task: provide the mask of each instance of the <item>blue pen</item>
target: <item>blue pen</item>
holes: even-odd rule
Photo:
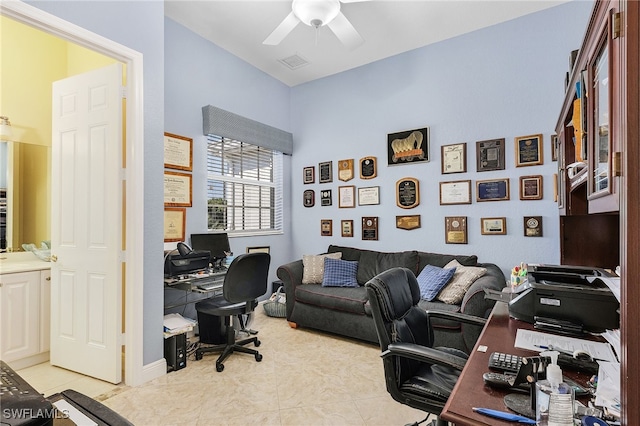
[[[472,409],[474,412],[495,418],[508,421],[516,422],[524,424],[528,424],[535,425],[536,421],[527,417],[503,411],[496,410],[487,408],[481,408],[473,407]]]

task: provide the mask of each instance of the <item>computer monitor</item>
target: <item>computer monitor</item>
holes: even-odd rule
[[[216,259],[218,260],[223,259],[231,252],[227,233],[208,233],[204,234],[191,234],[191,246],[193,250],[206,250],[210,252],[212,260]]]

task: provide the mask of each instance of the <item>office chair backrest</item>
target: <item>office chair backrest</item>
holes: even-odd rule
[[[238,303],[252,301],[263,295],[267,292],[267,285],[270,261],[270,255],[267,253],[250,253],[237,256],[232,262],[228,268],[223,287],[223,295],[226,300],[232,303]]]
[[[397,267],[386,271],[371,279],[366,285],[373,316],[382,352],[386,351],[389,344],[398,342],[413,343],[423,346],[431,347],[433,340],[433,331],[429,325],[426,311],[418,306],[420,298],[420,292],[416,277],[409,269]],[[394,368],[399,376],[400,382],[404,382],[418,367],[420,362],[404,358]],[[390,358],[388,362],[393,362]]]

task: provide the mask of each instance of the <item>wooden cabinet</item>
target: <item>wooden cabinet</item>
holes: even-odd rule
[[[25,368],[48,360],[50,324],[50,270],[43,270],[0,275],[0,358],[11,365],[15,369]]]
[[[620,264],[619,234],[620,186],[622,138],[626,126],[624,102],[627,76],[623,65],[624,43],[621,34],[621,0],[605,0],[595,2],[585,38],[577,56],[568,81],[566,94],[556,128],[558,136],[558,205],[560,212],[561,263],[568,264],[603,267],[613,269]]]

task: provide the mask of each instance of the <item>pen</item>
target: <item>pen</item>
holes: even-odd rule
[[[552,345],[544,346],[546,345],[534,345],[537,347],[541,349],[552,351],[556,351],[567,355],[573,356],[573,352],[560,348],[558,348]]]
[[[487,408],[481,408],[473,407],[472,410],[480,414],[503,420],[527,424],[535,425],[536,421],[527,417],[503,411],[496,410]]]

